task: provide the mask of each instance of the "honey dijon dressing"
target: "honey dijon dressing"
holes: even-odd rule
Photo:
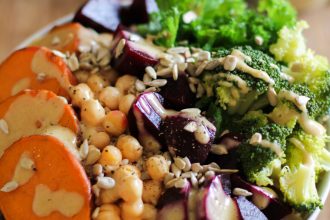
[[[59,68],[52,63],[49,59],[50,58],[46,56],[45,51],[41,50],[37,51],[39,52],[36,52],[32,60],[31,65],[31,69],[34,73],[38,74],[42,74],[41,73],[45,75],[45,79],[50,78],[54,78],[58,81],[62,88],[64,88],[68,90],[71,84],[69,80],[65,76]]]
[[[69,192],[65,190],[52,191],[48,186],[42,184],[36,185],[35,193],[32,206],[33,211],[37,216],[41,217],[45,217],[49,216],[53,212],[57,212],[61,213],[64,217],[71,217],[79,213],[83,207],[84,203],[84,197],[78,193],[74,192]]]
[[[8,126],[8,134],[0,132],[0,157],[9,146],[22,137],[29,136],[35,134],[41,134],[44,129],[49,126],[58,124],[63,115],[64,111],[65,102],[61,99],[57,97],[51,98],[47,98],[48,92],[39,92],[34,96],[30,94],[24,94],[18,97],[10,106],[6,114],[3,118],[6,122]]]
[[[30,84],[31,82],[29,78],[27,77],[28,78],[24,78],[16,82],[16,83],[13,87],[11,91],[11,95],[15,95],[24,90],[30,88]]]
[[[23,185],[29,181],[35,172],[34,169],[34,163],[31,157],[28,153],[23,153],[21,156],[19,161],[17,165],[16,166],[14,175],[12,180],[18,183],[19,186]]]

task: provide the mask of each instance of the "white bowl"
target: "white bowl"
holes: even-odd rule
[[[74,15],[73,14],[69,14],[69,15],[63,17],[49,24],[45,27],[33,34],[16,47],[15,50],[20,49],[26,47],[39,38],[44,35],[55,26],[58,25],[64,24],[64,23],[72,21]],[[326,200],[330,190],[330,172],[327,172],[323,177],[321,181],[318,184],[318,192],[321,198],[323,204],[324,204]],[[308,220],[316,220],[321,210],[317,208],[308,218]],[[328,134],[330,135],[330,120],[328,120],[327,125]],[[328,144],[328,148],[330,147]]]

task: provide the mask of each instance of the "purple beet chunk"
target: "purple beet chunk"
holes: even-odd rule
[[[208,220],[229,219],[240,219],[240,215],[238,207],[233,199],[231,198],[230,193],[227,188],[229,187],[227,185],[230,181],[228,175],[220,175],[213,178],[211,182],[201,189],[199,191],[197,198],[197,206],[196,204],[197,209],[196,211],[197,219],[202,220]]]
[[[158,7],[156,2],[154,1],[156,0],[134,0],[132,4],[129,6],[121,9],[120,14],[121,20],[124,25],[129,26],[133,24],[139,24],[148,23],[149,21],[149,14],[153,13],[158,11]]]
[[[146,92],[139,95],[135,102],[133,104],[128,115],[129,126],[131,134],[139,139],[142,145],[150,149],[158,148],[159,149],[164,141],[162,141],[162,137],[160,135],[160,128],[162,120],[163,115],[165,111],[162,106],[164,101],[163,97],[157,93],[150,92]]]
[[[207,163],[216,162],[221,168],[226,169],[238,169],[239,167],[238,157],[237,153],[237,149],[240,144],[242,140],[242,139],[241,135],[230,132],[221,136],[217,142],[217,144],[225,145],[223,146],[227,148],[228,154],[219,155],[212,153],[210,153],[207,159]]]
[[[120,23],[119,12],[121,6],[119,1],[115,0],[90,0],[84,4],[78,11],[75,15],[73,21],[78,22],[87,27],[89,27],[99,32],[114,32]]]
[[[199,114],[194,113],[184,111],[186,112],[179,112],[175,114],[168,115],[164,120],[161,127],[161,132],[162,132],[169,151],[173,156],[188,157],[192,163],[198,162],[203,163],[206,159],[209,153],[212,144],[214,140],[216,129],[207,119]],[[189,126],[195,124],[191,130],[190,131]]]
[[[167,189],[163,195],[160,198],[157,205],[157,209],[159,210],[157,215],[157,219],[162,220],[167,220],[171,219],[180,220],[188,220],[188,204],[189,194],[191,190],[190,184],[188,182],[187,185],[181,189],[177,188],[171,188]]]
[[[266,190],[266,188],[259,187],[245,181],[237,175],[232,175],[231,178],[233,188],[241,188],[251,192],[253,195],[251,199],[252,203],[258,207],[267,217],[268,219],[273,220],[281,219],[287,215],[291,213],[291,208],[278,199],[277,197],[272,190]]]
[[[247,220],[267,220],[267,217],[252,203],[245,198],[245,197],[240,196],[236,198],[234,198],[234,199],[239,209],[240,213],[242,219]]]
[[[128,74],[135,75],[141,78],[145,72],[145,68],[148,66],[154,66],[159,62],[159,57],[162,52],[154,46],[149,44],[144,41],[144,39],[137,35],[124,30],[122,26],[118,26],[118,27],[114,35],[114,39],[112,43],[112,46],[111,50],[113,59],[111,63],[114,68],[121,74]],[[116,48],[122,39],[126,39],[126,42],[122,52],[117,58],[116,55]]]
[[[165,108],[179,110],[187,108],[194,107],[193,106],[195,102],[195,97],[194,93],[192,93],[189,87],[189,85],[188,78],[186,74],[180,74],[177,80],[172,79],[174,78],[167,79],[167,84],[163,87],[161,89],[160,94],[164,97],[165,101],[164,106],[165,104]]]

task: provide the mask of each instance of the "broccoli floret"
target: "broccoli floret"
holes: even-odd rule
[[[308,135],[299,132],[299,134],[294,134],[289,143],[286,150],[286,166],[284,166],[281,172],[279,181],[280,185],[280,189],[284,196],[285,201],[289,203],[294,208],[298,211],[301,212],[309,213],[313,211],[318,207],[321,207],[321,202],[317,192],[316,183],[317,178],[316,174],[317,166],[317,160],[314,158],[312,153],[308,151],[308,147],[304,141],[300,139],[302,134],[304,140]]]
[[[226,71],[223,66],[220,66],[214,70],[204,73],[204,81],[205,87],[209,87],[213,88],[213,94],[215,94],[220,107],[225,110],[230,114],[237,114],[242,115],[248,111],[252,107],[258,111],[258,108],[268,104],[268,99],[264,99],[269,87],[269,83],[254,77],[249,74],[236,69],[232,71]],[[288,82],[281,78],[281,74],[279,68],[273,68],[277,61],[261,51],[253,49],[252,47],[246,46],[244,47],[237,47],[230,50],[224,48],[217,50],[216,57],[225,57],[230,54],[234,49],[238,50],[251,59],[245,61],[247,65],[254,69],[266,72],[275,83],[274,88],[278,91],[281,89],[288,87]],[[256,103],[262,103],[262,105],[256,106],[252,106]],[[243,92],[242,86],[243,82],[246,88]]]
[[[299,117],[299,113],[297,109],[294,105],[294,104],[286,100],[281,100],[276,106],[271,113],[268,114],[269,119],[270,119],[274,122],[280,125],[289,127],[290,128],[294,128],[296,124]]]
[[[283,154],[279,155],[271,149],[265,147],[260,144],[255,145],[250,143],[249,140],[246,140],[239,146],[238,151],[239,159],[243,169],[243,171],[249,181],[254,182],[258,185],[264,186],[265,185],[273,185],[273,179],[276,179],[278,173],[281,168],[281,165],[284,161]],[[261,133],[262,139],[280,146],[282,151],[285,151],[286,142],[286,138],[292,133],[292,129],[278,125],[274,123],[269,123],[263,126],[257,126],[261,124],[262,120],[259,119],[255,126],[243,128],[244,132],[248,132],[249,137],[256,133]],[[246,120],[242,125],[243,126],[247,124]],[[252,118],[252,122],[256,118]]]

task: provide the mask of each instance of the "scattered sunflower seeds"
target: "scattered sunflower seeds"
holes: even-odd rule
[[[5,134],[9,134],[9,130],[7,122],[3,119],[0,119],[0,130]]]
[[[242,196],[246,197],[251,196],[254,194],[244,189],[240,188],[235,188],[234,187],[233,194],[237,196]]]
[[[17,189],[19,185],[18,184],[16,181],[11,181],[7,183],[0,189],[1,192],[5,192],[8,193],[6,192],[11,192]]]
[[[104,189],[110,189],[114,187],[115,185],[115,180],[113,178],[109,177],[98,177],[97,179],[97,183],[96,183],[99,188]]]

